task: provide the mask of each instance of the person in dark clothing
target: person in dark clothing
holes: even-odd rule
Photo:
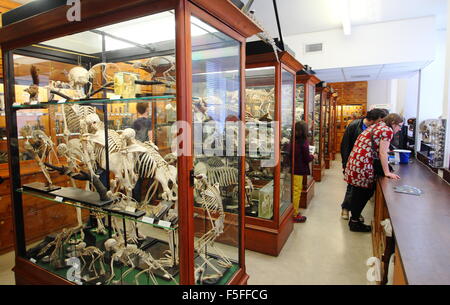
[[[295,135],[294,160],[294,173],[293,194],[294,216],[294,222],[302,222],[306,221],[306,217],[301,215],[299,211],[300,198],[303,185],[303,180],[306,176],[311,174],[310,169],[309,163],[314,159],[314,156],[310,154],[309,147],[309,143],[307,139],[308,132],[308,128],[307,123],[303,121],[300,121],[295,123]]]
[[[150,108],[148,103],[138,103],[136,107],[137,109],[137,118],[138,119],[133,122],[133,128],[136,132],[136,139],[142,142],[148,141],[152,141],[152,123],[150,118],[149,117],[149,108]]]
[[[361,119],[357,119],[351,122],[347,127],[345,131],[344,135],[342,139],[340,152],[341,152],[343,172],[344,172],[351,152],[358,136],[368,127],[375,124],[379,122],[389,114],[389,110],[375,108],[368,112],[366,117]],[[341,214],[342,219],[348,220],[349,216],[350,204],[353,186],[348,183],[343,203],[341,205],[342,209]],[[361,220],[364,221],[363,217],[361,215]]]
[[[136,132],[136,139],[142,142],[149,141],[153,141],[152,127],[152,123],[150,117],[149,119],[149,114],[150,108],[148,103],[139,103],[136,105],[137,113],[137,119],[133,123],[132,127]],[[143,179],[139,178],[136,183],[135,187],[132,192],[132,197],[140,203],[141,198],[141,194]]]

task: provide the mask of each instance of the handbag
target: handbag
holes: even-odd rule
[[[370,131],[371,135],[371,143],[373,159],[373,163],[374,175],[376,177],[385,177],[384,171],[382,166],[381,161],[378,156],[378,154],[375,150],[374,140],[373,137],[373,129]],[[392,172],[393,170],[393,168],[388,163],[389,169],[389,171]]]

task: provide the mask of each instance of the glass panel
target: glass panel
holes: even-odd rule
[[[239,127],[240,113],[240,50],[241,46],[239,42],[209,26],[198,19],[193,18],[192,23],[203,28],[208,29],[209,33],[202,36],[192,37],[193,120],[194,126],[194,171],[195,175],[194,206],[195,240],[194,238],[196,284],[223,284],[228,282],[239,268],[239,235],[240,229],[238,220],[239,210],[242,203],[239,198],[239,171],[241,166],[237,145],[241,136]]]
[[[282,69],[281,80],[281,139],[280,144],[281,158],[280,181],[280,218],[283,213],[292,203],[292,165],[293,147],[291,144],[293,141],[293,127],[294,95],[295,85],[294,83],[295,75]]]
[[[275,165],[274,150],[275,123],[273,120],[275,113],[275,67],[270,67],[246,69],[246,133],[246,161],[248,165],[246,171],[254,190],[250,193],[250,201],[246,210],[246,215],[256,217],[267,219],[273,219],[274,209],[274,202],[273,198],[274,186],[274,169]]]
[[[325,142],[324,147],[324,154],[328,157],[329,152],[330,138],[329,127],[330,129],[330,98],[328,97],[328,93],[327,93],[325,98],[325,102],[323,106],[324,118],[324,138]]]
[[[318,157],[314,159],[314,164],[320,164],[321,161],[320,158],[322,154],[321,149],[321,144],[320,146],[321,140],[321,95],[322,94],[318,93],[314,95],[314,139],[315,153]]]
[[[15,50],[14,58],[17,125],[19,142],[22,188],[15,191],[22,192],[27,253],[27,258],[43,268],[78,284],[91,285],[177,284],[179,280],[178,230],[177,191],[177,160],[169,149],[173,135],[170,125],[176,120],[175,37],[175,12],[170,11],[48,41],[26,48],[26,57],[23,49]],[[99,63],[104,56],[109,63]],[[103,36],[106,44],[105,50],[102,44]],[[147,31],[158,27],[158,32]]]
[[[303,84],[297,84],[296,87],[296,104],[295,111],[296,122],[300,121],[305,120],[304,110],[305,108],[304,103],[305,105],[305,85]]]
[[[308,100],[309,105],[308,108],[308,123],[309,137],[309,141],[310,145],[314,145],[314,133],[315,119],[314,114],[315,108],[314,104],[315,94],[315,86],[313,85],[307,85],[309,86],[309,90],[308,95],[309,93]]]

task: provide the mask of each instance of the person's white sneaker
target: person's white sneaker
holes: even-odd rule
[[[348,210],[343,208],[341,212],[341,218],[345,220],[348,220],[349,218],[349,212]]]

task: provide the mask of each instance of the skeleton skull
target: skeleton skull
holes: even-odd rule
[[[80,66],[79,66],[72,68],[69,72],[68,76],[71,86],[77,89],[82,89],[80,88],[88,83],[89,83],[89,79],[90,75],[89,71],[84,68]]]
[[[85,119],[85,120],[89,127],[93,129],[95,131],[99,130],[100,126],[99,125],[101,121],[98,115],[94,113],[90,113],[92,114],[87,115]]]
[[[60,143],[62,144],[59,144],[57,148],[57,152],[59,156],[66,156],[68,152],[68,149],[66,144],[64,143]]]

